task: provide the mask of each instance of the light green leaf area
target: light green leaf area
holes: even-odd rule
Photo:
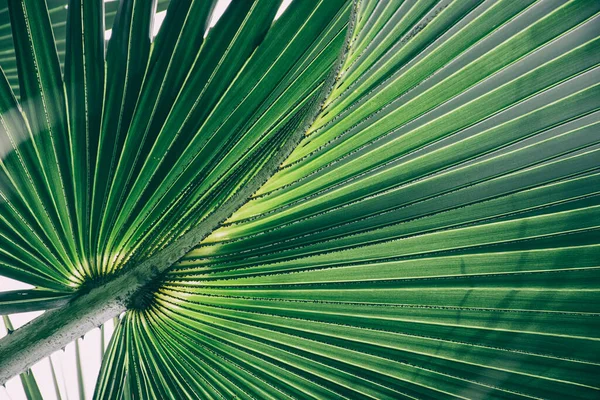
[[[233,1],[215,27],[204,36],[214,5],[211,1],[171,0],[160,35],[151,40],[151,17],[166,1],[128,0],[103,8],[101,1],[71,0],[67,13],[49,1],[48,13],[33,0],[8,0],[10,18],[0,13],[0,58],[5,77],[0,86],[0,273],[38,287],[0,296],[0,310],[49,308],[161,252],[241,193],[297,136],[302,138],[279,167],[248,200],[163,275],[152,281],[122,318],[105,355],[94,397],[98,399],[394,399],[599,398],[600,386],[600,2],[585,0],[359,0],[296,1],[274,22],[279,0]],[[104,27],[114,27],[104,52]]]
[[[133,336],[141,324],[143,332],[120,345],[144,355],[135,375],[158,368],[169,358],[169,372],[148,372],[170,377],[173,386],[195,391],[196,384],[206,390],[206,397],[245,398],[592,398],[600,395],[597,378],[599,374],[600,184],[600,115],[598,18],[598,2],[478,2],[362,2],[351,44],[342,71],[321,113],[295,151],[257,195],[170,271],[150,308],[127,315],[121,328]]]
[[[2,274],[45,288],[63,292],[97,281],[158,252],[212,214],[250,181],[287,141],[310,112],[343,42],[350,6],[339,0],[295,5],[270,28],[279,2],[270,0],[233,2],[205,39],[197,32],[205,32],[214,5],[210,2],[177,1],[155,41],[150,42],[151,20],[157,4],[141,0],[122,2],[114,24],[113,33],[104,54],[101,1],[71,1],[68,14],[67,47],[63,77],[58,57],[52,48],[52,29],[48,14],[34,1],[13,0],[9,2],[19,75],[21,99],[18,103],[5,80],[2,94],[2,143],[7,145],[0,166],[2,182]]]

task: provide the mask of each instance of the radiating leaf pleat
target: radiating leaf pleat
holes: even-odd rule
[[[198,377],[213,367],[208,359],[223,359],[212,376],[223,384],[217,390],[229,397],[230,366],[247,396],[266,398],[592,398],[598,396],[598,307],[600,195],[598,191],[599,123],[597,4],[583,1],[529,2],[489,2],[370,1],[359,4],[356,30],[336,84],[308,134],[275,175],[237,212],[170,270],[147,309],[133,311],[127,318],[149,336],[140,343],[159,343],[163,353],[196,367]],[[171,370],[158,373],[177,387],[187,379]],[[277,389],[281,394],[259,391],[243,379],[249,372],[263,389]]]
[[[16,72],[16,59],[11,31],[7,0],[0,0],[0,64],[10,78],[10,84],[13,90],[18,97],[20,91],[18,79]],[[67,25],[69,0],[46,0],[50,17],[58,55],[61,64],[64,68],[66,48]],[[111,29],[113,25],[119,4],[119,1],[109,1],[104,3],[104,24],[107,30]],[[170,0],[158,0],[157,12],[165,11],[170,3]]]
[[[227,220],[132,301],[109,345],[94,396],[103,399],[219,398],[223,399],[594,398],[599,396],[600,236],[600,81],[599,2],[583,0],[484,0],[296,1],[274,22],[280,0],[232,1],[215,27],[208,29],[216,2],[187,0],[157,1],[125,0],[103,7],[102,2],[71,0],[67,11],[59,0],[47,0],[48,10],[33,0],[9,0],[10,15],[0,12],[0,273],[38,286],[0,296],[0,309],[21,310],[49,308],[72,297],[74,288],[98,285],[157,254],[213,215]],[[229,217],[221,209],[258,179],[265,184]],[[151,34],[153,14],[168,6],[165,22],[154,41]],[[104,26],[113,30],[104,54]],[[273,175],[269,165],[287,156]]]
[[[192,227],[194,222],[205,218],[261,171],[261,167],[285,145],[287,140],[299,130],[303,132],[305,122],[311,112],[343,44],[351,5],[343,2],[299,2],[292,5],[267,33],[264,26],[247,25],[257,18],[272,19],[276,9],[273,2],[259,2],[251,5],[247,2],[233,3],[224,18],[207,36],[183,88],[162,128],[154,146],[161,145],[168,151],[184,150],[167,157],[163,165],[146,163],[139,172],[149,171],[148,179],[140,179],[131,189],[153,183],[152,174],[158,174],[154,190],[138,193],[147,197],[143,208],[123,214],[120,221],[140,220],[144,225],[125,223],[121,226],[131,227],[127,235],[118,238],[135,244],[136,235],[159,248],[166,244],[165,239]],[[126,382],[123,386],[137,388],[131,391],[133,398],[181,396],[185,393],[202,394],[210,398],[228,398],[233,395],[242,398],[294,398],[309,389],[315,398],[331,392],[320,385],[312,384],[310,379],[297,382],[294,374],[281,369],[286,378],[285,387],[280,387],[279,374],[269,371],[269,363],[261,362],[259,375],[240,353],[233,359],[207,342],[208,359],[179,356],[179,348],[168,343],[178,343],[164,331],[152,329],[153,324],[144,313],[130,313],[125,320],[136,337],[125,343],[129,355],[119,368],[137,372],[135,377],[129,373],[105,370],[104,375],[121,373]],[[101,378],[97,393],[110,393],[108,383],[112,378]],[[177,143],[166,134],[183,128]],[[126,201],[126,207],[134,206],[139,199],[137,194]],[[188,96],[199,91],[201,97],[190,103]],[[157,233],[166,228],[169,235],[160,237]],[[152,226],[155,217],[160,217],[161,225]],[[156,347],[152,342],[163,342],[166,347]],[[249,372],[240,372],[239,365],[245,365]],[[154,204],[172,214],[165,214],[159,208],[150,208]],[[121,349],[114,357],[124,357]],[[153,382],[151,376],[156,376],[160,383]],[[234,19],[245,8],[239,20]],[[155,158],[150,147],[150,159]],[[140,123],[149,123],[140,118]]]
[[[76,234],[79,239],[78,247],[81,261],[88,275],[94,275],[90,261],[92,255],[89,231],[90,205],[93,183],[91,173],[92,167],[96,165],[96,161],[104,96],[104,37],[103,2],[99,0],[89,2],[74,0],[69,3],[67,24],[68,28],[65,69],[65,85],[68,102],[70,148],[73,158],[72,165],[75,194],[76,220]]]
[[[156,1],[127,0],[120,3],[112,36],[108,43],[106,59],[106,75],[105,96],[102,122],[94,171],[93,190],[91,209],[90,242],[96,246],[94,261],[97,269],[102,271],[105,259],[112,256],[105,253],[106,232],[114,227],[115,214],[106,212],[107,202],[107,195],[118,182],[115,178],[115,171],[121,157],[127,157],[129,154],[123,154],[123,146],[139,96],[147,65],[150,50],[151,30],[151,18],[156,6]]]

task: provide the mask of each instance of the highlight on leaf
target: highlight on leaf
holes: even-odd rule
[[[0,383],[9,382],[27,398],[164,399],[202,399],[597,398],[600,394],[600,318],[600,2],[584,0],[231,0],[117,0],[11,0],[0,7],[0,274],[30,286],[0,292],[0,308],[6,332],[0,343]],[[99,367],[89,377],[85,369],[85,334],[94,328]],[[69,354],[73,380],[69,385],[55,373],[57,354]],[[31,311],[45,312],[24,326],[14,330],[10,319]],[[166,12],[158,30],[156,13]]]

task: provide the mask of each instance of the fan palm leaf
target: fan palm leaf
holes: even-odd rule
[[[600,258],[600,69],[599,2],[583,0],[469,1],[295,1],[274,21],[280,2],[274,0],[234,1],[206,36],[215,2],[171,0],[159,35],[152,40],[152,18],[158,2],[125,0],[105,10],[101,1],[70,0],[66,15],[57,3],[40,8],[35,0],[8,0],[14,54],[0,60],[5,73],[0,89],[2,153],[0,157],[0,273],[37,287],[0,294],[0,313],[57,308],[0,341],[0,362],[14,357],[12,375],[111,317],[123,313],[103,360],[94,396],[99,399],[268,398],[597,398]],[[30,398],[36,398],[35,381],[23,374]],[[116,12],[106,51],[103,33]],[[15,79],[8,71],[15,64],[19,95]]]

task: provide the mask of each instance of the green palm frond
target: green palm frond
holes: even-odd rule
[[[213,1],[171,0],[160,34],[152,40],[152,19],[157,1],[123,0],[104,9],[102,1],[70,0],[68,10],[49,0],[48,11],[35,0],[8,0],[15,54],[0,59],[6,77],[0,89],[0,179],[0,274],[35,285],[35,289],[0,294],[0,313],[57,308],[43,316],[56,327],[63,322],[80,330],[127,308],[106,352],[94,396],[99,399],[272,398],[390,398],[598,398],[600,310],[600,2],[587,0],[295,1],[274,21],[280,0],[233,1],[205,37],[215,5]],[[104,30],[111,25],[113,31],[105,51]],[[40,343],[47,339],[40,333],[27,335]],[[29,328],[46,326],[42,317]]]
[[[0,65],[7,77],[13,91],[18,97],[19,93],[19,89],[17,65],[11,31],[10,16],[7,0],[2,0],[0,3]],[[46,0],[48,12],[52,26],[56,49],[61,65],[64,65],[66,50],[67,22],[68,10],[68,0]],[[117,13],[119,0],[104,2],[104,26],[107,30],[112,28],[115,17]],[[170,0],[157,0],[157,12],[161,12],[166,10]]]

